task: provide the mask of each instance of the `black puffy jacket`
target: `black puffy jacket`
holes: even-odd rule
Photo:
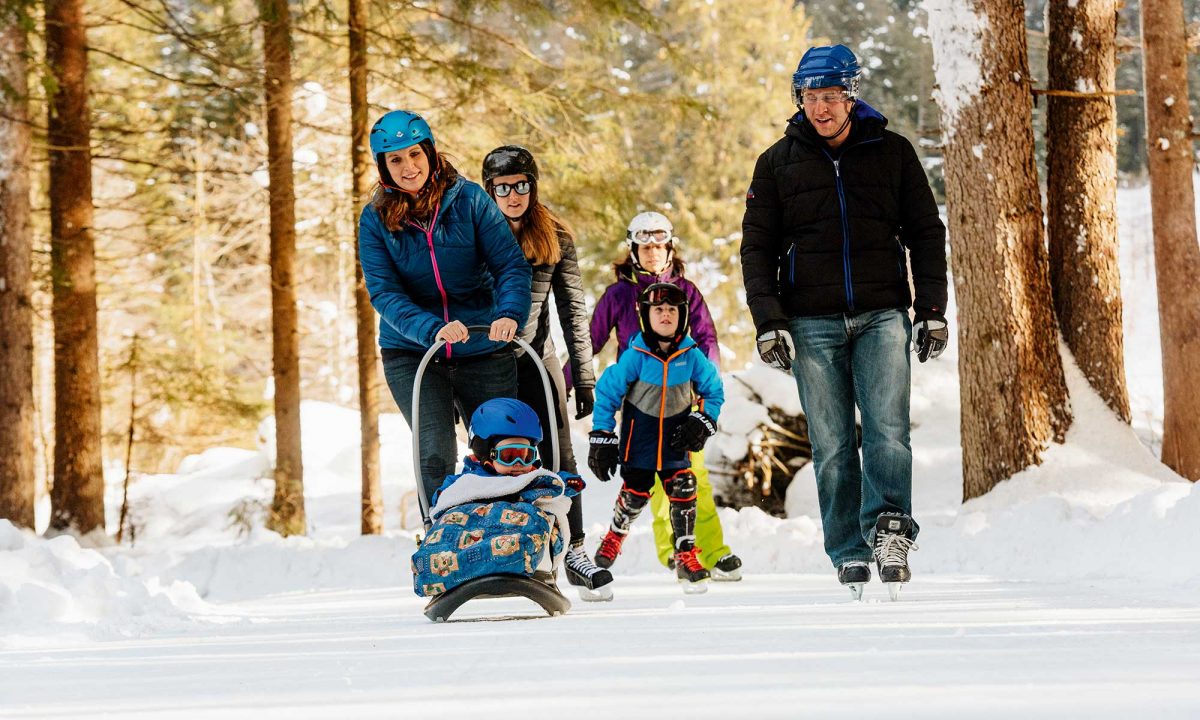
[[[748,303],[758,332],[785,328],[789,317],[825,315],[914,306],[919,319],[943,316],[947,297],[945,233],[930,186],[910,141],[886,129],[887,119],[861,100],[855,106],[851,134],[838,150],[831,150],[800,112],[790,120],[783,137],[759,157],[746,201],[741,256]],[[915,300],[910,291],[905,247],[910,250]]]
[[[555,265],[532,265],[531,305],[529,319],[519,336],[543,355],[550,335],[550,309],[547,299],[552,289],[567,348],[573,386],[594,387],[595,383],[589,322],[574,242],[570,235],[560,228],[558,234],[561,250],[561,260]]]

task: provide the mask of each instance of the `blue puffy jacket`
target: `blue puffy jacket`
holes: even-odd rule
[[[498,318],[511,318],[523,327],[530,309],[531,268],[498,207],[480,186],[460,177],[446,192],[428,231],[413,225],[391,233],[377,210],[369,203],[360,214],[360,259],[372,304],[382,318],[379,341],[380,347],[423,352],[435,343],[435,334],[448,322],[455,319],[467,325],[490,324]],[[474,334],[466,343],[447,346],[446,355],[458,357],[486,354],[498,350],[504,344],[489,341],[484,334]]]
[[[703,353],[690,336],[684,338],[675,352],[664,357],[649,350],[642,334],[638,333],[631,341],[629,350],[621,354],[617,363],[606,368],[595,389],[593,430],[613,431],[616,425],[615,412],[621,407],[620,453],[622,465],[641,469],[670,470],[690,467],[689,453],[671,448],[669,444],[672,435],[698,401],[700,410],[716,422],[724,400],[723,387],[716,367]]]

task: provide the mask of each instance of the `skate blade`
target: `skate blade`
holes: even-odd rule
[[[740,568],[731,572],[725,572],[715,568],[710,571],[711,580],[718,582],[735,582],[743,580]]]
[[[861,601],[864,589],[864,584],[856,583],[852,583],[844,585],[850,592],[854,601]]]
[[[611,587],[606,585],[595,589],[589,589],[585,587],[577,587],[578,593],[581,601],[588,602],[609,602],[613,600],[613,593]]]
[[[894,602],[899,600],[900,594],[904,584],[899,582],[892,582],[890,583],[886,583],[890,599],[890,600]]]
[[[689,582],[680,578],[679,583],[681,584],[684,594],[695,595],[706,593],[708,589],[708,581],[704,580],[696,582]]]

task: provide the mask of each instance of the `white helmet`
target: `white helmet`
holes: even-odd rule
[[[672,224],[665,216],[657,212],[650,211],[640,213],[631,220],[627,229],[626,244],[632,254],[634,244],[651,244],[656,245],[673,244],[677,238],[674,237]]]

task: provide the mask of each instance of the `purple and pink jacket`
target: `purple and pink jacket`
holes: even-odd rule
[[[642,291],[655,282],[670,282],[684,290],[689,302],[690,335],[709,360],[719,367],[720,363],[720,353],[714,324],[701,292],[693,283],[670,269],[657,276],[622,268],[616,272],[617,280],[607,288],[595,308],[590,325],[593,348],[593,354],[598,354],[606,343],[613,329],[616,329],[618,357],[628,349],[631,338],[640,331],[638,315],[637,300]]]

